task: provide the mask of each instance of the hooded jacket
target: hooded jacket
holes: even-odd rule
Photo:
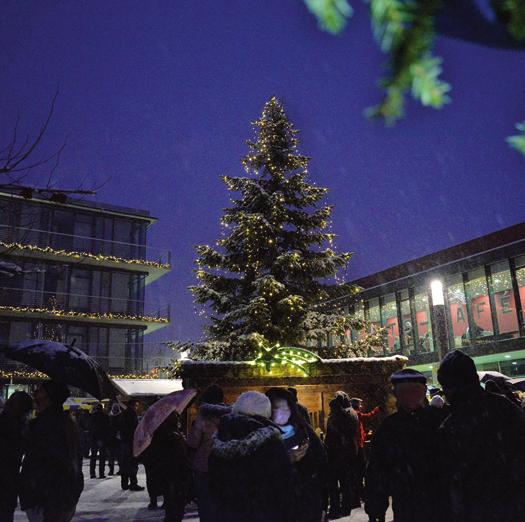
[[[347,405],[340,397],[337,397],[330,402],[330,412],[327,423],[327,431],[325,441],[329,461],[331,466],[337,465],[346,466],[348,462],[356,457],[358,452],[357,438],[358,434],[359,421],[355,410]]]
[[[446,500],[442,505],[447,508],[441,515],[441,522],[499,522],[505,520],[525,520],[525,497],[523,488],[525,483],[525,416],[520,409],[504,397],[484,391],[480,386],[474,362],[469,356],[458,349],[447,354],[440,365],[438,376],[440,382],[449,393],[451,402],[450,415],[440,428],[441,471],[443,495]]]
[[[217,505],[221,506],[220,512],[221,522],[289,522],[293,520],[293,470],[281,438],[281,432],[272,422],[265,418],[232,413],[222,417],[214,440],[209,462],[210,491]]]

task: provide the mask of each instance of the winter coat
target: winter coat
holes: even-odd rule
[[[366,413],[359,411],[356,412],[358,417],[359,425],[356,437],[358,448],[364,448],[366,440],[366,431],[364,427],[364,421],[372,419],[379,414],[380,410],[377,406],[370,412]]]
[[[116,415],[109,415],[108,422],[108,434],[107,443],[109,447],[114,447],[118,444],[120,435],[119,432],[120,422],[120,418],[121,414]]]
[[[100,442],[106,444],[109,438],[109,418],[103,411],[98,411],[92,414],[91,427],[91,442]]]
[[[435,522],[437,496],[436,479],[439,475],[438,430],[444,415],[436,408],[424,407],[410,413],[401,410],[385,418],[372,439],[369,463],[366,475],[365,510],[370,516],[384,516],[389,504],[389,496],[392,497],[394,514],[396,522]]]
[[[120,413],[118,425],[118,430],[120,437],[122,443],[128,446],[133,446],[133,439],[135,430],[138,424],[138,420],[136,412],[129,408]]]
[[[357,436],[359,423],[357,415],[353,408],[341,408],[336,401],[332,401],[330,405],[331,409],[327,423],[327,431],[325,441],[330,466],[334,468],[342,467],[347,465],[356,458],[358,452],[357,443]]]
[[[141,458],[148,470],[148,479],[152,481],[159,492],[162,492],[166,484],[170,483],[174,485],[176,490],[187,490],[190,480],[190,466],[186,444],[181,434],[161,425],[154,433],[150,446],[142,453]]]
[[[294,521],[299,522],[319,522],[326,503],[327,463],[326,451],[323,444],[309,424],[298,430],[293,436],[283,441],[284,445],[287,450],[302,444],[307,438],[309,442],[308,449],[303,459],[293,464],[294,474],[294,492],[295,502]]]
[[[5,512],[16,509],[20,478],[20,468],[22,459],[24,442],[22,433],[25,425],[16,418],[9,415],[4,412],[0,414],[0,460],[1,464],[0,469],[0,512]]]
[[[237,414],[228,414],[221,418],[218,431],[213,443],[212,452],[209,459],[210,492],[216,505],[220,506],[220,522],[293,522],[293,470],[286,450],[281,439],[281,431],[270,421],[261,417],[253,417]]]
[[[439,430],[444,497],[443,505],[449,508],[441,514],[441,522],[492,522],[525,520],[525,416],[521,410],[504,397],[486,392],[477,384],[459,391],[451,407],[451,413]]]
[[[59,511],[69,511],[77,504],[84,485],[82,470],[82,457],[80,449],[79,435],[76,425],[71,419],[68,413],[59,408],[50,407],[40,413],[29,425],[29,437],[27,451],[22,465],[20,498],[22,509],[41,507]]]
[[[223,404],[210,404],[204,403],[200,406],[198,415],[190,430],[187,441],[188,446],[195,451],[192,461],[192,468],[196,471],[205,473],[208,472],[208,459],[212,449],[214,435],[217,431],[221,417],[226,414],[230,413],[231,408]]]

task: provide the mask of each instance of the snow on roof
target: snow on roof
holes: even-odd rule
[[[172,392],[183,389],[182,380],[178,379],[112,379],[119,392],[127,396],[143,396],[166,395]]]

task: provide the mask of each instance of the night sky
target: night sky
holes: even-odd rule
[[[0,145],[6,143],[18,110],[24,132],[34,131],[45,115],[57,84],[61,90],[54,118],[40,153],[53,152],[68,134],[68,145],[54,180],[61,187],[102,184],[97,200],[150,210],[160,221],[150,229],[149,243],[173,251],[173,271],[150,289],[149,300],[172,305],[172,325],[154,335],[158,338],[197,339],[202,331],[186,286],[193,283],[193,244],[213,242],[219,235],[219,218],[229,199],[220,175],[241,175],[240,157],[247,151],[243,141],[253,135],[249,122],[258,117],[266,100],[275,93],[284,103],[290,117],[301,131],[301,151],[312,157],[310,176],[318,184],[331,188],[327,201],[335,205],[333,220],[339,248],[356,252],[347,275],[350,280],[524,220],[525,159],[509,148],[503,139],[514,132],[514,124],[525,119],[525,52],[491,50],[451,39],[438,38],[436,52],[446,60],[443,78],[453,84],[452,103],[440,112],[409,103],[407,118],[392,129],[365,119],[361,112],[381,99],[377,84],[385,58],[374,44],[364,3],[354,0],[355,15],[344,34],[337,38],[318,30],[316,21],[300,0],[74,1],[3,1],[0,5],[1,72],[0,93]]]

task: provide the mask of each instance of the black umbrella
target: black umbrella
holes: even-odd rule
[[[80,388],[100,400],[106,398],[116,398],[116,390],[105,372],[96,360],[75,347],[57,342],[44,340],[28,340],[17,343],[9,344],[3,347],[3,351],[8,358],[21,362],[39,371],[48,375],[51,379]]]

